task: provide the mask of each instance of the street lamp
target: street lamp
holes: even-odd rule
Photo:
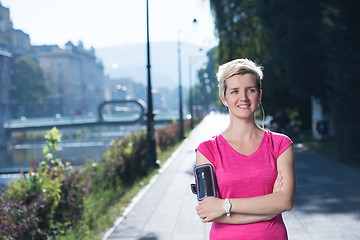
[[[191,117],[190,122],[190,124],[191,130],[194,126],[194,122],[193,117],[194,119],[193,110],[193,94],[192,77],[192,58],[190,54],[189,59],[189,83],[190,87],[189,94],[189,108]]]
[[[193,98],[193,93],[192,76],[192,58],[190,54],[189,59],[189,82],[190,88],[189,95],[189,108],[191,117],[190,122],[190,124],[191,130],[194,126],[194,120],[193,107],[194,103]],[[194,28],[197,27],[197,23],[198,23],[196,18],[194,18],[193,21],[193,26]]]
[[[147,107],[148,105],[146,116],[147,114],[147,139],[148,149],[146,157],[146,165],[148,168],[155,167],[157,166],[156,161],[156,146],[154,130],[154,116],[153,112],[152,95],[151,79],[150,68],[151,68],[150,61],[150,51],[149,30],[149,17],[148,4],[148,0],[146,0],[146,12],[147,34]]]
[[[178,42],[177,46],[178,50],[178,58],[179,84],[179,138],[180,140],[184,139],[184,132],[183,115],[182,96],[182,88],[181,69],[181,45],[180,36],[180,32],[179,30],[178,37]],[[195,26],[197,25],[197,21],[195,17],[193,20],[193,26]]]
[[[183,118],[182,99],[182,92],[181,67],[181,48],[180,37],[180,33],[179,31],[178,38],[178,45],[177,43],[178,51],[178,59],[179,83],[179,140],[180,140],[184,139],[184,135]]]

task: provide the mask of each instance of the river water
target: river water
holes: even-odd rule
[[[77,166],[83,164],[87,161],[99,161],[104,151],[108,149],[112,140],[126,136],[133,132],[137,132],[146,129],[146,125],[139,125],[123,126],[107,126],[92,128],[60,129],[60,133],[63,135],[58,156],[65,162],[69,161],[73,166]],[[46,145],[46,141],[43,137],[46,131],[33,131],[25,133],[23,132],[13,134],[10,144],[7,149],[0,149],[0,173],[17,172],[20,170],[27,170],[33,162],[39,162],[45,159],[41,150]]]

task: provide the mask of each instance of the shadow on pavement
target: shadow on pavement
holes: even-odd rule
[[[295,201],[295,205],[296,211],[300,211],[309,214],[350,214],[360,220],[360,171],[340,163],[333,161],[304,149],[301,145],[294,144],[295,154],[295,160],[297,184],[297,189]]]
[[[144,236],[138,239],[139,240],[156,240],[160,239],[156,236],[156,234],[152,232],[150,233],[148,233]]]

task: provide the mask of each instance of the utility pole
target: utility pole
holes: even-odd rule
[[[180,33],[179,31],[178,42],[178,59],[179,83],[179,140],[185,139],[184,138],[184,132],[183,119],[183,115],[182,98],[182,88],[181,69],[181,48],[180,37]]]
[[[155,167],[157,166],[156,161],[156,145],[154,129],[154,117],[153,110],[152,95],[151,78],[151,74],[150,67],[151,69],[150,60],[150,52],[149,29],[149,17],[148,0],[146,0],[146,6],[147,28],[147,115],[147,139],[148,149],[146,159],[146,166],[149,168]]]

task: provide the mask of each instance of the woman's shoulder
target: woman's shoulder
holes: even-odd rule
[[[212,137],[209,139],[205,140],[198,145],[200,146],[205,146],[209,148],[210,147],[214,145],[219,139],[221,135],[222,134],[217,134],[219,135],[216,135]]]
[[[268,130],[265,130],[265,134],[267,134],[272,140],[277,141],[289,141],[293,142],[292,141],[289,136],[286,135],[282,133],[274,132],[270,130],[266,129]]]
[[[268,146],[271,151],[276,159],[293,143],[291,139],[286,135],[281,133],[273,132],[269,130],[266,130],[266,133],[268,137]]]
[[[274,146],[274,147],[277,146],[287,145],[287,146],[293,143],[293,142],[290,138],[290,137],[282,133],[274,132],[269,130],[265,130],[265,133],[267,136],[270,144]]]
[[[215,135],[217,136],[214,136],[210,139],[201,142],[195,150],[196,152],[198,151],[205,156],[205,158],[211,162],[214,166],[216,166],[216,162],[215,157],[218,153],[217,147],[217,142],[219,138],[219,135]]]

